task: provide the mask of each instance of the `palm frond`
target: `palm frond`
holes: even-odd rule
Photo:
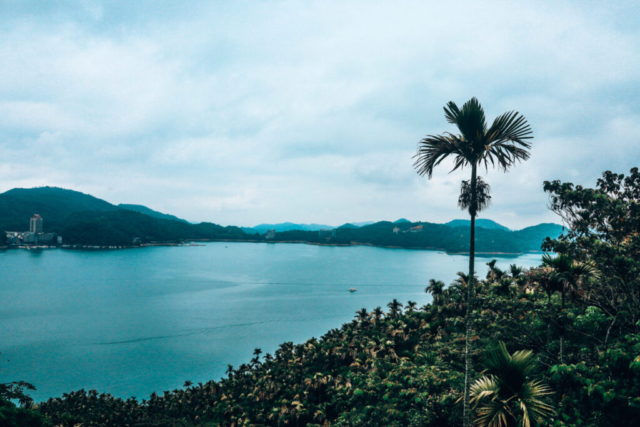
[[[486,141],[487,144],[499,144],[508,142],[519,145],[525,148],[529,149],[532,145],[526,141],[533,138],[531,129],[525,117],[514,111],[510,111],[503,114],[496,118],[491,127],[486,131],[487,136]]]
[[[466,141],[473,143],[482,141],[487,130],[486,117],[483,109],[477,98],[473,97],[463,105],[460,110],[454,102],[449,102],[445,108],[445,117],[449,123],[455,124]]]
[[[449,156],[455,156],[454,161],[455,165],[452,171],[464,166],[466,162],[467,155],[464,144],[462,144],[460,138],[452,134],[445,134],[443,135],[430,135],[422,139],[418,145],[418,150],[415,156],[414,168],[416,168],[419,175],[423,176],[426,175],[431,179],[434,169]]]
[[[521,393],[521,397],[520,406],[523,411],[523,427],[530,427],[532,422],[535,423],[552,416],[556,413],[551,406],[539,399],[542,397],[553,393],[550,388],[539,381],[529,381],[524,386]]]
[[[507,403],[502,401],[499,397],[501,387],[498,380],[493,376],[486,376],[477,380],[470,388],[471,402],[475,409],[477,407],[477,417],[474,423],[478,426],[487,427],[507,427],[507,416],[511,414]]]

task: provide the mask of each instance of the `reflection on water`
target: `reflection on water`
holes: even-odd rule
[[[123,397],[146,397],[151,393],[180,387],[186,379],[196,382],[222,377],[228,364],[238,365],[250,360],[254,347],[272,353],[284,341],[301,342],[350,321],[357,309],[383,307],[395,297],[403,302],[412,300],[421,305],[429,301],[424,289],[430,278],[451,282],[457,271],[466,271],[469,257],[426,251],[388,249],[369,247],[325,247],[294,244],[211,243],[203,247],[159,247],[114,251],[38,251],[14,250],[0,252],[0,353],[0,382],[23,380],[34,383],[39,390],[33,395],[40,400],[76,389],[95,389]],[[512,263],[527,267],[539,264],[540,254],[498,258],[498,265],[505,268]],[[477,257],[479,276],[486,274],[488,258]],[[353,286],[358,292],[347,292]]]

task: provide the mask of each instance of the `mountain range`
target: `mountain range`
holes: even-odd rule
[[[192,239],[264,241],[266,229],[277,229],[275,241],[288,241],[350,245],[357,244],[411,248],[426,248],[444,250],[451,252],[464,252],[468,247],[470,220],[458,219],[441,225],[425,222],[412,222],[404,218],[393,221],[348,223],[338,227],[321,224],[297,224],[293,223],[263,224],[253,227],[222,226],[211,223],[192,224],[175,216],[156,211],[142,205],[130,204],[115,205],[90,195],[75,191],[53,187],[40,187],[28,189],[16,188],[0,194],[0,229],[8,231],[23,231],[28,229],[29,218],[36,213],[44,218],[44,230],[62,235],[65,243],[93,245],[129,245],[136,238],[143,242],[173,242]],[[489,219],[477,219],[477,252],[493,252],[516,253],[539,250],[542,241],[546,236],[554,238],[562,234],[562,226],[555,224],[541,224],[521,230],[513,231]],[[337,231],[329,242],[317,232],[323,229]]]
[[[252,227],[241,227],[242,230],[249,234],[255,234],[253,233],[264,234],[269,229],[274,229],[279,232],[298,230],[305,231],[318,231],[322,229],[329,230],[344,228],[359,228],[376,223],[370,220],[366,222],[357,222],[347,223],[340,226],[335,226],[319,224],[300,224],[288,222],[275,224],[262,224]],[[487,229],[498,229],[508,231],[512,231],[508,228],[490,219],[476,219],[476,227],[481,227]],[[455,219],[442,225],[452,227],[470,227],[470,220],[466,219]],[[405,224],[412,224],[412,222],[404,218],[392,222],[396,225]],[[129,206],[136,206],[134,205],[126,205]]]

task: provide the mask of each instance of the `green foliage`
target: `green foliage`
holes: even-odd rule
[[[33,409],[33,400],[30,398],[25,390],[35,390],[34,385],[21,381],[7,383],[0,383],[0,426],[5,427],[48,427],[52,426],[51,421],[38,412]],[[17,401],[20,406],[16,406],[12,401]]]
[[[638,325],[640,318],[640,229],[640,171],[634,167],[627,176],[606,171],[598,181],[595,190],[557,181],[545,182],[544,189],[549,193],[551,209],[563,218],[569,228],[568,233],[555,240],[547,239],[543,245],[544,249],[567,255],[579,262],[584,262],[594,266],[600,273],[600,278],[584,285],[582,290],[586,297],[588,304],[599,308],[620,327],[635,333],[640,332]]]
[[[0,426],[5,427],[49,427],[53,426],[51,421],[36,411],[25,408],[19,407],[1,397],[0,398]]]

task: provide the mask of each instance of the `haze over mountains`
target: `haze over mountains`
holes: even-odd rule
[[[277,224],[263,224],[253,227],[222,226],[208,222],[197,224],[136,204],[113,204],[84,193],[53,187],[41,187],[28,189],[13,189],[0,195],[0,230],[11,231],[27,231],[29,218],[36,213],[44,218],[45,230],[63,236],[65,242],[72,244],[101,245],[130,245],[135,238],[143,242],[173,242],[198,239],[264,241],[267,229],[277,229],[276,238],[270,241],[289,241],[328,244],[366,244],[395,247],[439,249],[463,253],[468,245],[469,220],[457,219],[444,224],[436,224],[425,222],[412,222],[403,218],[393,221],[348,223],[338,227],[324,224],[298,224],[289,222]],[[521,230],[513,231],[489,219],[478,219],[478,251],[516,253],[539,250],[542,240],[546,237],[557,237],[562,231],[562,226],[555,224],[541,224]],[[329,240],[318,231],[323,230],[336,230]]]
[[[247,233],[256,233],[263,234],[269,229],[275,229],[280,232],[296,230],[308,231],[331,230],[341,228],[359,228],[376,223],[371,220],[366,222],[357,222],[347,223],[340,226],[336,226],[319,224],[298,224],[289,222],[274,224],[261,224],[254,227],[240,227]],[[510,231],[510,229],[490,219],[476,219],[476,227],[481,227],[487,229],[496,229]],[[470,227],[470,220],[464,219],[456,219],[443,224],[450,227]],[[404,218],[392,222],[398,225],[412,222]]]

